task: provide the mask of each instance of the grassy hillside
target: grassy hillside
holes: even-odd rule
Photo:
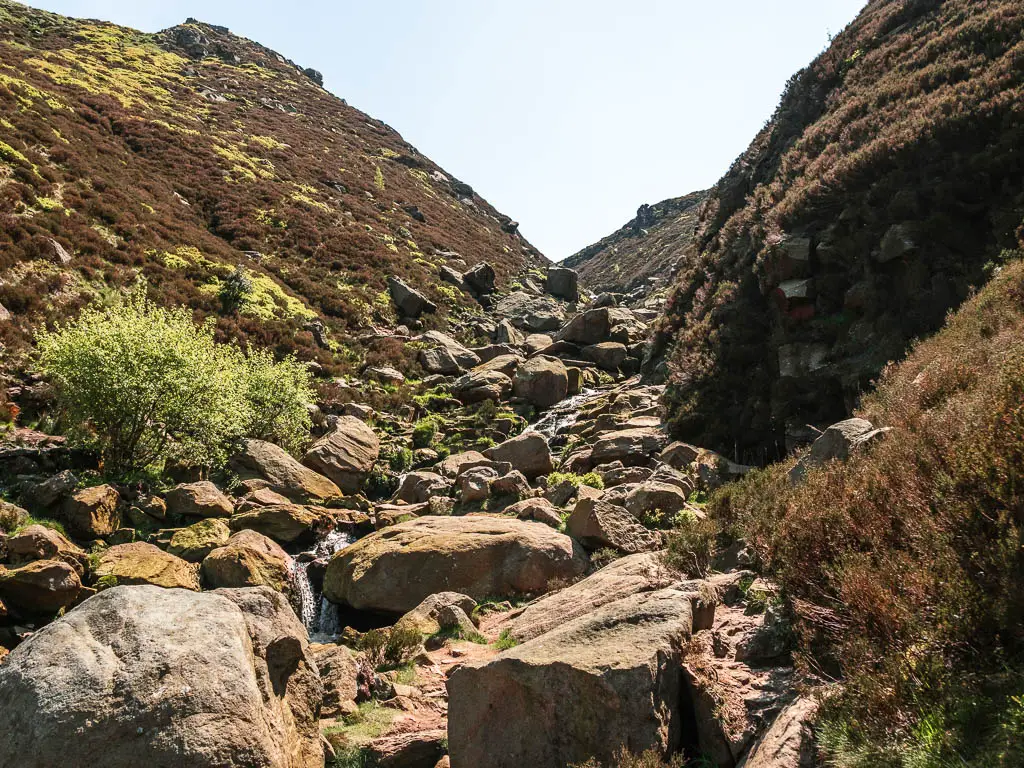
[[[812,671],[843,679],[842,687],[826,709],[823,740],[836,766],[868,767],[1021,766],[1024,760],[1024,467],[1024,262],[1013,261],[948,321],[941,333],[915,347],[905,362],[887,368],[876,392],[866,399],[859,415],[893,430],[869,451],[811,472],[805,483],[793,489],[786,476],[792,461],[759,471],[713,498],[708,510],[734,535],[746,537],[793,601],[805,665]]]
[[[515,224],[404,141],[393,129],[353,108],[320,87],[318,75],[257,44],[194,20],[152,36],[102,22],[73,20],[0,0],[0,302],[11,316],[0,324],[0,338],[9,360],[25,347],[34,324],[72,313],[86,301],[142,280],[159,303],[186,303],[200,316],[217,316],[219,336],[253,340],[342,371],[354,361],[346,348],[320,348],[304,327],[313,317],[323,318],[335,342],[395,317],[384,286],[387,275],[397,274],[422,287],[442,307],[441,316],[467,312],[473,302],[436,279],[438,266],[459,256],[469,264],[486,259],[496,267],[500,280],[544,258],[515,232]],[[225,312],[219,297],[224,282],[238,264],[250,271],[254,292],[240,312]]]
[[[676,433],[751,463],[779,455],[786,446],[812,435],[806,424],[826,424],[845,416],[887,361],[900,357],[910,340],[938,330],[948,309],[959,305],[1006,249],[1018,248],[1024,229],[1024,6],[1013,0],[873,0],[823,54],[792,79],[774,117],[713,190],[660,329],[660,346],[668,352],[673,374],[669,404]]]
[[[696,228],[698,209],[707,197],[707,192],[697,192],[682,197],[672,198],[653,205],[642,206],[636,217],[612,234],[567,258],[562,264],[578,271],[583,284],[594,291],[628,292],[643,285],[650,278],[662,278],[666,280],[673,276],[679,261],[690,245]]]

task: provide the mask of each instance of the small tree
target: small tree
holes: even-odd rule
[[[244,266],[238,265],[222,284],[218,293],[224,312],[231,314],[240,309],[253,292],[254,288],[252,280]]]
[[[251,349],[247,359],[247,405],[246,432],[248,436],[275,442],[294,454],[303,448],[309,437],[311,422],[308,405],[313,399],[312,378],[307,366],[290,356],[278,362],[269,351],[261,349]]]

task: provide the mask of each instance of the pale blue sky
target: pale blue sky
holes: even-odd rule
[[[623,225],[641,205],[713,185],[771,115],[787,78],[807,63],[856,15],[866,0],[517,0],[503,3],[474,0],[394,0],[390,2],[305,0],[32,0],[29,4],[72,16],[104,19],[152,32],[193,17],[228,27],[324,74],[326,88],[400,131],[404,138],[521,223],[521,231],[550,258],[558,261]]]

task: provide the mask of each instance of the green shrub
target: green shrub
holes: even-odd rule
[[[248,403],[245,431],[248,436],[274,442],[295,454],[299,453],[308,441],[311,424],[308,406],[314,399],[311,374],[307,366],[291,356],[277,362],[269,351],[260,349],[251,349],[246,360],[246,396]]]
[[[418,421],[414,426],[412,434],[412,443],[414,448],[426,448],[431,445],[438,432],[438,424],[435,418],[427,417]]]
[[[29,516],[22,525],[18,526],[14,533],[15,534],[21,533],[26,528],[32,525],[40,525],[44,527],[49,528],[57,532],[66,537],[67,535],[64,526],[61,522],[45,518],[37,518]]]
[[[225,313],[233,313],[241,309],[245,302],[254,290],[253,282],[247,270],[242,266],[238,266],[221,284],[218,295]]]
[[[712,517],[702,519],[692,514],[681,518],[668,536],[666,559],[667,564],[692,577],[702,577],[708,575],[714,555],[717,537],[720,531],[719,525]]]
[[[396,668],[406,663],[418,652],[422,645],[422,636],[416,628],[393,627],[371,630],[365,633],[359,639],[358,648],[364,652],[367,660],[375,669]]]
[[[507,650],[518,645],[519,641],[514,637],[508,629],[502,630],[494,644],[494,647],[500,650]]]
[[[581,475],[575,473],[559,472],[553,472],[547,477],[548,487],[555,487],[566,482],[570,483],[573,487],[577,488],[581,485],[585,485],[599,490],[604,489],[604,483],[599,474],[595,472],[591,472]]]

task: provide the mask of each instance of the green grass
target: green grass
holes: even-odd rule
[[[510,649],[518,645],[519,641],[514,637],[508,629],[503,629],[498,638],[493,644],[495,648],[502,651]]]
[[[64,526],[61,522],[46,518],[37,518],[29,516],[22,525],[17,528],[14,532],[16,534],[20,533],[30,526],[35,525],[39,525],[56,531],[63,536],[67,536]]]

